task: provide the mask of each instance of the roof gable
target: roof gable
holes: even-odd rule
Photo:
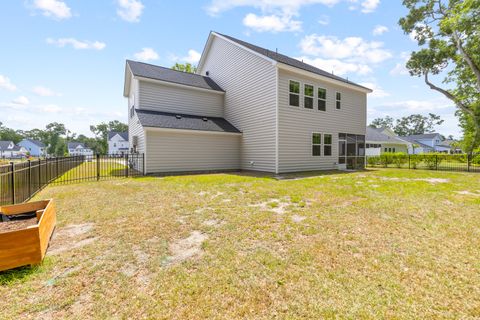
[[[11,148],[15,146],[13,142],[14,141],[0,141],[0,150],[11,150]]]
[[[117,135],[119,135],[123,140],[128,141],[128,132],[121,132],[113,131],[109,131],[108,134],[108,140],[110,140]]]

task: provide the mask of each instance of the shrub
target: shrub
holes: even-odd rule
[[[378,156],[369,156],[367,157],[368,165],[371,166],[378,166],[376,165],[380,164],[380,157]]]
[[[399,153],[393,153],[392,156],[392,161],[396,166],[397,168],[401,168],[408,160],[408,155],[402,152],[397,152]]]

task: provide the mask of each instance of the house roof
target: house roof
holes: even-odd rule
[[[308,64],[280,53],[269,50],[252,44],[238,39],[221,33],[215,32],[215,33],[224,37],[253,51],[271,59],[278,62],[300,69],[332,79],[352,85],[370,91],[371,89],[365,87],[350,81],[349,80],[335,75],[331,73]]]
[[[399,138],[390,136],[391,135],[384,134],[382,131],[386,130],[383,128],[373,128],[368,126],[366,132],[366,141],[369,142],[386,142],[400,144],[408,144],[408,142]]]
[[[80,147],[85,148],[85,145],[83,143],[77,142],[69,142],[67,146],[68,149],[76,149],[74,148]]]
[[[402,137],[400,138],[405,138],[417,140],[420,139],[420,140],[425,139],[432,139],[439,135],[438,133],[428,133],[426,134],[413,135],[407,136]]]
[[[10,146],[9,145],[14,142],[12,141],[0,141],[0,150],[11,150],[7,148]]]
[[[155,111],[139,109],[135,109],[140,122],[143,127],[165,128],[174,129],[196,130],[217,132],[240,133],[240,131],[223,118],[217,117],[206,117],[191,115]]]
[[[24,141],[28,141],[39,147],[45,147],[44,143],[40,142],[42,141],[27,138],[25,139],[24,140]]]
[[[128,132],[121,132],[113,131],[109,131],[108,134],[108,140],[112,139],[114,136],[118,134],[119,135],[126,141],[128,141]]]
[[[21,146],[16,145],[11,149],[8,150],[13,151],[21,151],[22,147],[24,150],[25,148]]]
[[[126,62],[134,76],[164,81],[189,86],[222,92],[225,91],[209,77],[196,74],[179,71],[155,65],[129,60],[126,61]]]
[[[425,149],[429,149],[433,150],[434,148],[430,146],[420,142],[414,137],[416,136],[403,136],[405,137],[401,137],[401,139],[408,141],[411,143],[412,143],[416,144]]]

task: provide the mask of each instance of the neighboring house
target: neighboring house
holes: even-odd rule
[[[86,147],[83,143],[75,142],[69,142],[67,146],[69,155],[72,156],[93,156],[93,150],[89,148]]]
[[[108,153],[114,155],[122,155],[126,153],[128,153],[129,147],[128,136],[128,132],[117,132],[111,131],[109,132],[108,133]]]
[[[13,141],[0,141],[0,158],[18,158],[25,157],[27,153],[27,149],[23,148],[25,147],[15,145]]]
[[[145,154],[145,173],[229,170],[253,170],[277,173],[313,170],[326,170],[340,168],[360,168],[364,166],[365,150],[367,94],[372,90],[292,58],[216,32],[211,32],[198,65],[197,74],[191,74],[143,63],[131,61],[126,61],[124,95],[128,97],[129,131],[129,140],[131,151]]]
[[[440,134],[436,133],[428,133],[426,134],[414,135],[399,137],[402,139],[408,141],[413,144],[414,150],[412,153],[417,154],[423,153],[440,152],[450,152],[451,147],[442,145],[442,139]]]
[[[47,155],[46,151],[46,147],[41,141],[30,139],[24,139],[17,145],[24,147],[28,152],[31,156],[39,157],[43,157]]]
[[[458,141],[450,139],[445,139],[447,140],[443,140],[437,147],[441,147],[447,149],[449,153],[454,154],[459,154],[463,153],[462,149],[458,146]]]
[[[366,140],[366,156],[376,156],[381,154],[385,152],[395,152],[412,153],[413,148],[411,143],[400,138],[389,128],[377,128],[367,127]]]

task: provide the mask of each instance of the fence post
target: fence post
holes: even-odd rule
[[[471,154],[467,154],[467,171],[470,172],[471,158]]]
[[[58,161],[58,157],[56,157],[56,172],[55,176],[57,179],[59,175],[59,171],[58,168],[59,170]]]
[[[11,174],[11,186],[12,200],[12,204],[15,204],[16,200],[15,202],[16,195],[15,197],[15,166],[14,162],[9,163],[11,164],[10,170]]]
[[[126,158],[125,156],[126,162],[126,167],[125,176],[128,177],[129,175],[129,156],[127,152],[126,154]]]
[[[96,164],[97,176],[97,181],[101,180],[100,179],[100,157],[99,153],[96,154],[96,158],[97,166]]]
[[[145,153],[142,153],[142,160],[143,164],[142,162],[142,167],[143,175],[146,175],[145,160]]]
[[[435,158],[436,162],[435,160],[436,170],[438,170],[438,155],[434,155],[436,156]]]
[[[31,197],[32,193],[32,188],[31,184],[32,186],[31,171],[31,160],[28,160],[28,188],[29,198]]]
[[[41,186],[41,161],[43,160],[39,159],[38,162],[38,186],[37,191],[40,190]]]

